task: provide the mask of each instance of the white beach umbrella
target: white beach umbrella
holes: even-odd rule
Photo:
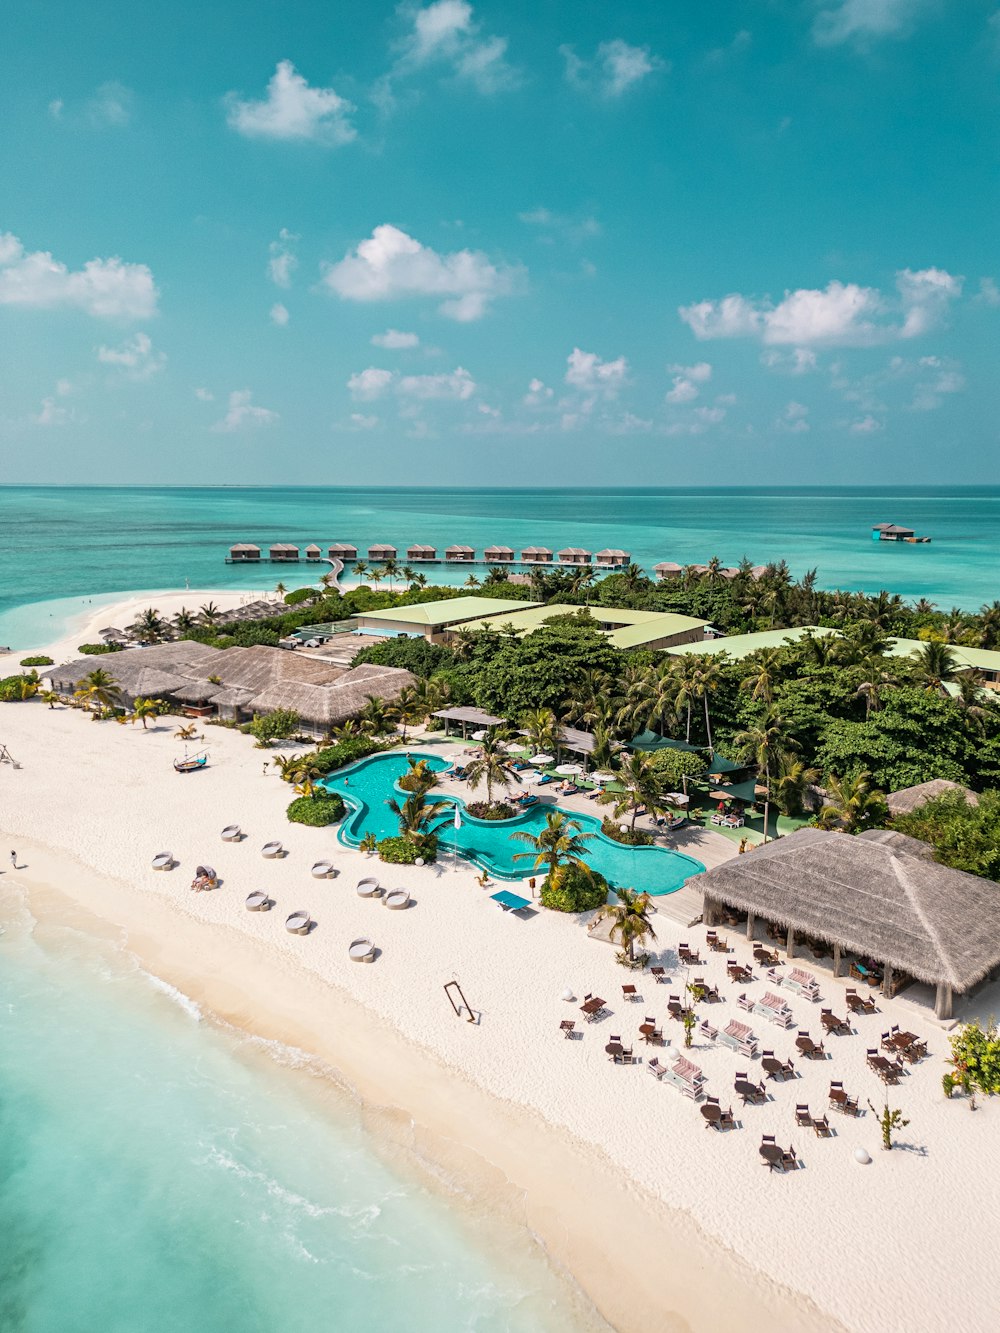
[[[583,771],[580,765],[574,763],[560,764],[555,770],[557,774],[568,777],[580,775]]]
[[[689,804],[689,797],[684,794],[675,792],[667,793],[666,799],[672,804],[680,806]]]
[[[530,771],[521,776],[521,782],[526,785],[534,785],[540,783],[542,778],[541,773]]]
[[[473,741],[482,741],[486,739],[488,735],[487,729],[480,729],[473,733],[471,737]]]
[[[553,763],[553,756],[541,752],[531,756],[529,761],[533,764],[543,766]]]
[[[590,775],[594,782],[600,784],[608,783],[617,780],[618,775],[608,772],[599,771]]]
[[[502,742],[502,748],[509,753],[517,752],[523,749],[523,742],[511,740],[511,741]]]

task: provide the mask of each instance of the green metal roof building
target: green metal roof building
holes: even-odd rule
[[[474,629],[512,627],[521,635],[532,633],[553,617],[588,613],[594,624],[607,634],[612,643],[623,649],[643,647],[664,648],[686,643],[703,644],[707,622],[684,615],[643,610],[631,610],[594,605],[584,606],[568,604],[520,604],[517,611],[511,614],[492,614],[462,627]]]

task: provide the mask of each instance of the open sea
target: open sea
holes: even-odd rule
[[[188,999],[143,971],[122,949],[66,927],[36,922],[12,887],[0,887],[0,1328],[5,1333],[312,1333],[405,1330],[409,1333],[579,1333],[607,1328],[555,1276],[525,1234],[429,1189],[373,1145],[359,1108],[304,1056],[215,1026]]]
[[[371,543],[448,545],[468,544],[480,552],[489,544],[627,549],[647,570],[658,561],[705,562],[713,555],[732,565],[746,554],[754,564],[785,559],[796,576],[815,566],[821,587],[895,591],[909,598],[927,597],[941,607],[973,609],[1000,596],[1000,487],[896,487],[559,490],[552,489],[0,487],[0,644],[29,648],[57,635],[72,617],[125,591],[185,587],[261,590],[281,579],[290,587],[311,581],[316,572],[306,566],[241,568],[223,563],[232,542],[320,544],[347,540],[363,550]],[[898,522],[932,538],[930,545],[874,543],[870,528],[880,522]],[[469,573],[432,566],[424,571],[434,581],[463,582]]]

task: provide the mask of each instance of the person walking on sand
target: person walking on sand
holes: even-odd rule
[[[17,856],[16,852],[12,850],[10,853],[10,858],[12,866],[16,871],[17,867],[18,869]]]

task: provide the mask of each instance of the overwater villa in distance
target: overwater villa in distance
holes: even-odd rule
[[[492,545],[486,548],[484,552],[484,559],[489,564],[508,564],[515,562],[515,553],[513,549],[507,546]]]
[[[475,561],[475,550],[471,547],[464,545],[453,545],[446,548],[445,557],[447,563],[470,563]]]
[[[357,547],[352,544],[339,542],[333,543],[328,547],[328,557],[331,559],[340,559],[344,563],[357,561],[358,551]]]
[[[621,549],[613,549],[607,548],[596,553],[594,560],[595,567],[600,571],[617,570],[628,565],[631,560],[631,553]]]
[[[565,548],[558,553],[558,561],[564,565],[583,566],[590,565],[592,561],[592,553],[583,548]]]
[[[229,556],[227,563],[242,563],[249,562],[258,563],[261,559],[261,547],[251,543],[237,543],[230,547]]]
[[[551,565],[553,562],[553,552],[551,549],[537,546],[530,546],[521,550],[521,562],[525,564],[532,564]]]
[[[391,545],[380,543],[376,543],[368,548],[368,558],[370,561],[383,562],[397,557],[397,549]]]
[[[300,551],[296,545],[289,543],[276,543],[270,547],[269,556],[272,563],[298,563],[300,558]]]
[[[913,529],[894,524],[883,523],[873,526],[872,533],[873,540],[887,542],[902,542],[923,544],[931,542],[931,538],[926,536],[916,536]]]
[[[438,563],[436,548],[425,544],[417,544],[408,547],[406,553],[407,562],[411,564],[424,563]]]

